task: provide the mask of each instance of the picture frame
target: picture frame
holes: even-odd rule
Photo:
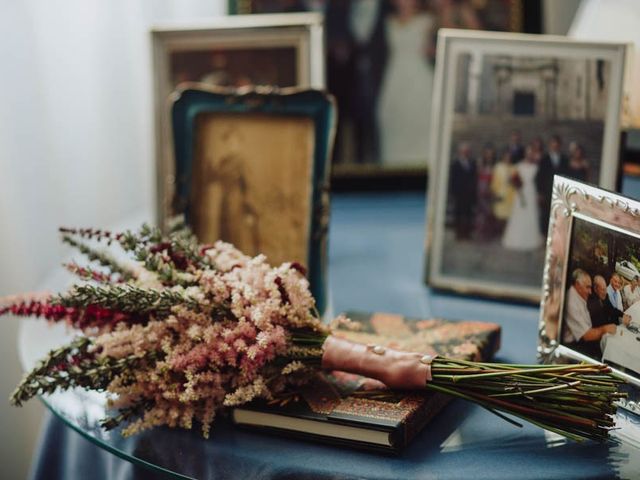
[[[295,88],[271,89],[265,87],[241,90],[185,82],[174,94],[171,115],[173,138],[173,167],[175,182],[163,202],[172,206],[162,221],[165,226],[176,216],[182,216],[202,243],[211,243],[220,240],[232,243],[246,255],[255,256],[263,253],[271,265],[276,266],[289,262],[307,276],[320,316],[328,311],[327,245],[329,217],[329,161],[335,136],[336,109],[333,97],[320,90]]]
[[[544,242],[547,234],[553,174],[562,174],[579,178],[612,190],[617,188],[620,180],[620,131],[626,58],[629,52],[626,44],[585,42],[554,36],[454,30],[439,31],[437,72],[432,123],[432,158],[428,190],[427,255],[424,281],[435,288],[466,294],[531,303],[539,303],[544,261]]]
[[[316,13],[297,13],[277,15],[242,15],[207,19],[199,22],[162,24],[154,26],[150,32],[152,46],[156,175],[156,219],[160,226],[170,211],[171,190],[175,181],[169,112],[172,100],[171,95],[181,82],[204,82],[214,85],[250,89],[255,85],[282,88],[291,87],[323,89],[325,84],[323,17]]]
[[[621,407],[640,415],[640,351],[637,347],[640,336],[640,318],[637,314],[640,310],[634,294],[640,292],[632,289],[636,275],[635,259],[626,257],[640,247],[640,202],[615,193],[556,175],[553,187],[552,206],[545,262],[539,327],[538,358],[540,362],[549,364],[581,361],[606,363],[612,367],[613,371],[627,381],[628,398],[620,401]],[[610,290],[619,292],[612,302]],[[614,307],[620,295],[621,310]],[[614,329],[606,326],[618,322]],[[608,310],[601,309],[606,305]]]
[[[325,14],[327,88],[336,98],[339,111],[338,130],[332,168],[332,189],[337,191],[372,190],[425,190],[429,162],[429,128],[436,48],[436,33],[439,28],[452,27],[484,30],[541,33],[542,25],[541,1],[535,0],[501,0],[441,2],[432,0],[417,0],[410,2],[397,2],[393,0],[373,0],[365,2],[354,2],[338,0],[303,0],[283,1],[261,0],[228,0],[229,14],[317,11]]]

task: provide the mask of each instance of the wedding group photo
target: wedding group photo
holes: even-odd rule
[[[620,370],[640,374],[640,349],[638,345],[640,338],[640,237],[603,223],[574,214],[572,222],[567,269],[560,335],[562,345],[598,361],[613,365]]]
[[[457,279],[469,279],[493,285],[504,284],[534,294],[542,276],[551,205],[553,177],[559,175],[595,185],[614,187],[618,166],[615,156],[609,155],[612,136],[605,124],[615,104],[611,97],[611,83],[615,82],[614,63],[609,59],[584,52],[560,56],[533,54],[522,45],[522,55],[511,53],[497,53],[488,40],[472,45],[471,33],[466,44],[447,48],[448,62],[443,70],[456,75],[449,81],[446,77],[440,116],[444,121],[438,130],[444,134],[437,159],[440,182],[446,181],[446,193],[440,193],[436,201],[445,202],[437,228],[442,228],[439,243],[449,248],[441,248],[439,261],[441,274]]]
[[[550,215],[553,175],[561,175],[583,181],[590,181],[593,160],[587,156],[585,147],[572,138],[567,142],[559,135],[554,133],[547,138],[536,136],[525,142],[521,130],[513,130],[508,138],[497,144],[489,142],[480,145],[467,141],[459,142],[452,157],[449,178],[448,213],[446,235],[447,241],[455,245],[455,250],[444,254],[445,267],[453,270],[483,263],[480,269],[483,273],[492,270],[492,265],[496,265],[500,275],[511,274],[514,280],[535,282],[542,274],[542,262]],[[510,259],[509,268],[497,259],[506,257]]]

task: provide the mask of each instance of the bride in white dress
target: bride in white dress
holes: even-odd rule
[[[393,2],[397,11],[385,19],[386,36],[389,47],[389,58],[385,72],[377,114],[380,131],[382,164],[389,166],[425,166],[428,157],[431,101],[434,74],[433,67],[428,61],[427,54],[436,20],[431,14],[419,11],[417,1],[404,0]]]
[[[521,180],[521,187],[514,196],[513,206],[502,239],[502,245],[506,248],[514,250],[533,250],[539,248],[544,242],[539,230],[539,214],[535,181],[538,165],[530,148],[528,148],[525,160],[517,164],[515,168]]]

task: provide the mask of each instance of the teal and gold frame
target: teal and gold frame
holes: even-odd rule
[[[332,97],[322,91],[299,89],[249,89],[241,91],[188,83],[176,92],[171,112],[174,146],[174,189],[162,203],[171,202],[170,213],[164,219],[165,223],[171,216],[183,214],[202,242],[209,242],[220,239],[233,243],[250,256],[264,253],[273,265],[290,260],[305,265],[319,312],[324,315],[327,303],[327,242],[329,207],[329,162],[335,134],[335,105]]]

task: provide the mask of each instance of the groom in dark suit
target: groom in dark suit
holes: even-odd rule
[[[458,153],[451,166],[449,191],[454,203],[454,223],[456,239],[470,239],[473,227],[474,209],[477,199],[477,170],[475,162],[472,157],[470,145],[466,142],[462,142],[458,148]]]
[[[557,135],[553,135],[549,142],[549,151],[541,159],[535,179],[535,183],[538,196],[539,210],[539,226],[541,234],[546,237],[548,229],[551,201],[554,174],[565,175],[568,173],[568,157],[562,153],[562,142],[561,137]]]

